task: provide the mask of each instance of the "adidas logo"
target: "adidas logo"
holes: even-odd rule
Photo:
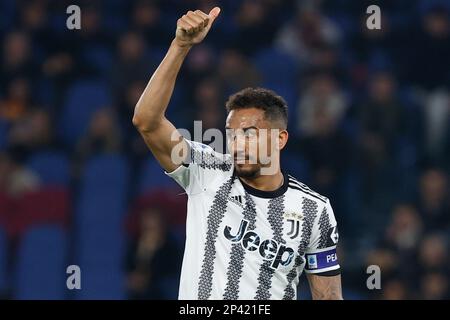
[[[243,207],[243,202],[242,197],[241,195],[237,195],[235,196],[230,196],[230,198],[229,199],[234,203],[240,206],[241,207]]]

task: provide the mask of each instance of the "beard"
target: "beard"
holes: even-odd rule
[[[235,173],[238,177],[247,178],[256,178],[260,173],[260,167],[257,165],[235,165]]]

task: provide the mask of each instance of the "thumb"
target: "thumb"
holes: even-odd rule
[[[210,20],[211,25],[218,16],[219,16],[221,9],[218,7],[214,7],[210,12],[208,15],[209,15],[210,19]]]

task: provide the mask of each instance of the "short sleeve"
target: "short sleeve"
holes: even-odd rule
[[[305,272],[321,275],[335,275],[340,273],[340,266],[339,264],[336,250],[339,239],[339,235],[337,227],[337,223],[329,200],[327,200],[317,220],[315,220],[315,224],[312,229],[312,234],[309,245],[305,254],[306,261]]]
[[[166,172],[167,175],[172,178],[189,194],[196,192],[202,191],[208,183],[210,183],[216,178],[221,175],[229,174],[232,169],[232,163],[229,155],[216,152],[210,146],[200,143],[188,140],[187,141],[189,148],[189,155],[184,163],[172,172]]]

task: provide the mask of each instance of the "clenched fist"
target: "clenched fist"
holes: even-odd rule
[[[206,14],[200,10],[193,11],[189,11],[184,15],[177,21],[177,25],[175,42],[180,46],[184,47],[188,47],[201,42],[203,40],[210,29],[214,21],[220,13],[220,8],[216,7],[211,10],[209,14]]]

